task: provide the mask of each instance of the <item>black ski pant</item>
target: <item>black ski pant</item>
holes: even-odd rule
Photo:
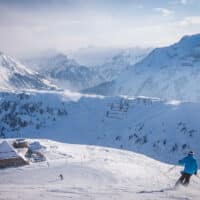
[[[178,180],[175,185],[177,186],[177,185],[181,184],[187,186],[188,185],[190,181],[190,177],[193,175],[189,174],[188,174],[184,172],[180,173],[182,174],[180,178]]]

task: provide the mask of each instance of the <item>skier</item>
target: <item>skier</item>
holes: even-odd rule
[[[59,175],[59,176],[62,181],[64,178],[62,174]]]
[[[195,152],[191,151],[187,154],[189,155],[185,157],[177,163],[181,164],[179,165],[184,165],[184,170],[182,171],[181,172],[182,175],[181,176],[176,183],[175,186],[179,186],[177,185],[181,184],[185,186],[187,186],[189,183],[190,179],[193,174],[197,175],[198,168],[197,161],[194,157],[194,153]]]

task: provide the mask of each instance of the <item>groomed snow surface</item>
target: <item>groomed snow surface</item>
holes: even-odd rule
[[[171,189],[179,176],[180,166],[170,171],[171,166],[152,159],[142,155],[127,151],[95,146],[81,145],[77,145],[60,143],[48,140],[40,140],[41,144],[47,147],[44,153],[48,161],[37,163],[31,163],[29,166],[0,170],[0,200],[17,200],[15,199],[38,200],[43,199],[48,200],[60,199],[95,200],[99,199],[104,200],[110,199],[115,200],[152,200],[161,199],[196,200],[200,198],[199,186],[200,180],[196,176],[192,177],[191,184],[187,187],[182,186],[176,189]],[[61,180],[59,177],[61,173],[65,179]]]

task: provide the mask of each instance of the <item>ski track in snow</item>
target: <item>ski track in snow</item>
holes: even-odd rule
[[[167,165],[142,155],[126,151],[85,145],[75,145],[59,143],[42,139],[41,144],[47,146],[45,153],[48,159],[49,165],[45,162],[30,164],[32,165],[16,168],[11,168],[0,170],[0,200],[14,200],[18,199],[25,200],[41,200],[46,199],[50,200],[69,199],[86,200],[93,199],[98,200],[102,199],[105,200],[109,199],[116,200],[121,199],[130,200],[134,199],[141,200],[155,200],[159,199],[180,200],[199,200],[199,191],[198,186],[200,180],[195,177],[192,177],[191,185],[187,188],[183,187],[172,189],[174,183],[179,176],[180,167],[169,172],[167,177],[166,173],[172,165]],[[60,181],[59,174],[63,175],[64,179]]]

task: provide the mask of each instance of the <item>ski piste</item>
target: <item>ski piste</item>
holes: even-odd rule
[[[141,194],[156,193],[161,193],[169,191],[176,191],[180,188],[182,187],[183,188],[188,188],[191,186],[189,185],[185,186],[180,184],[178,185],[174,184],[176,185],[169,187],[161,189],[149,190],[142,190],[137,193]],[[176,168],[178,166],[174,166],[170,168],[169,171],[171,171],[171,170]],[[195,177],[199,179],[200,179],[200,177],[197,175],[193,176]]]
[[[137,192],[141,194],[148,193],[160,193],[168,191],[173,191],[177,189],[178,188],[174,186],[172,187],[166,188],[155,190],[144,190]]]
[[[85,200],[89,199],[100,200],[115,200],[124,199],[129,200],[136,199],[147,200],[164,199],[168,200],[175,199],[186,199],[199,200],[199,179],[192,177],[191,184],[186,188],[182,186],[175,190],[172,185],[175,183],[179,176],[179,172],[183,168],[178,166],[166,176],[166,172],[173,166],[150,158],[144,155],[128,151],[104,147],[87,145],[80,145],[61,143],[50,140],[33,139],[29,139],[30,144],[38,141],[42,147],[41,152],[47,159],[46,161],[33,163],[27,166],[16,168],[9,168],[4,170],[0,170],[0,191],[2,199],[16,200],[16,194],[20,196],[26,196],[26,199],[35,200],[33,199],[43,200],[47,199],[51,194],[51,200],[68,199],[74,199]],[[12,188],[12,193],[9,189],[7,188]],[[20,177],[29,177],[23,179]]]

